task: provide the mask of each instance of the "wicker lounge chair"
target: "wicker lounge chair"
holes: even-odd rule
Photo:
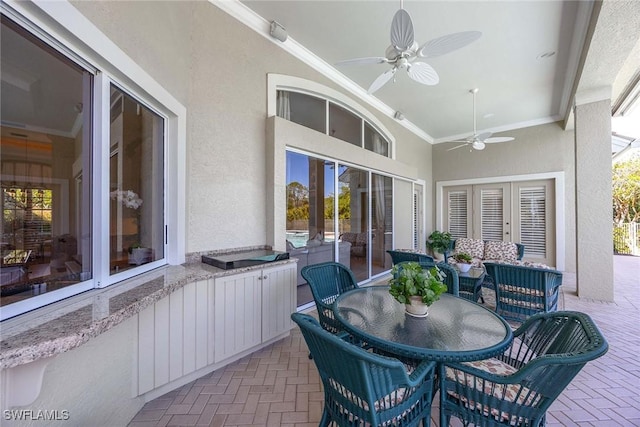
[[[423,361],[409,374],[399,360],[378,355],[346,342],[322,329],[315,319],[307,315],[294,313],[291,317],[299,326],[315,362],[323,384],[324,394],[324,408],[320,426],[327,426],[333,422],[339,426],[386,426],[390,425],[407,426],[429,425],[433,391],[435,362]]]

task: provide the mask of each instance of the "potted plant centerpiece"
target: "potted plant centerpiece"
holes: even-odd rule
[[[439,299],[441,294],[447,291],[447,287],[443,282],[443,274],[436,266],[425,270],[418,262],[403,262],[405,263],[396,264],[392,269],[393,278],[389,282],[390,287],[389,292],[398,302],[405,304],[406,312],[412,316],[421,317],[428,315],[428,306]]]
[[[426,242],[427,247],[430,249],[434,257],[439,260],[444,260],[444,255],[450,248],[451,243],[452,239],[451,234],[447,232],[442,232],[435,229],[429,236]]]
[[[458,268],[463,274],[469,271],[471,267],[471,263],[472,259],[471,255],[465,252],[460,252],[452,255],[452,257],[456,262]]]

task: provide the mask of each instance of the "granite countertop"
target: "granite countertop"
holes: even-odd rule
[[[201,263],[199,254],[187,257],[188,264],[173,266],[165,266],[102,289],[94,289],[22,315],[6,320],[1,324],[0,359],[0,369],[10,368],[55,355],[75,348],[117,325],[180,288],[196,281],[261,269],[263,265],[225,270]],[[297,262],[296,258],[267,264],[271,266]]]

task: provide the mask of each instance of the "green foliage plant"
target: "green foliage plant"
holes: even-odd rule
[[[449,250],[452,239],[451,234],[447,232],[442,232],[435,229],[429,236],[426,242],[427,246],[434,252],[444,253]]]
[[[392,269],[393,278],[389,281],[390,288],[389,293],[399,302],[403,304],[409,304],[412,296],[421,296],[422,302],[428,306],[439,299],[442,293],[447,291],[447,287],[443,282],[444,277],[442,272],[436,266],[425,270],[418,262],[406,262],[395,265]]]
[[[640,154],[636,154],[626,161],[618,162],[613,165],[612,173],[613,219],[614,223],[619,225],[625,223],[640,222]]]
[[[456,262],[461,263],[471,263],[472,259],[471,255],[465,252],[460,252],[452,255],[452,256]]]

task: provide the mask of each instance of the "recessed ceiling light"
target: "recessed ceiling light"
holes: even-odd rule
[[[543,53],[542,53],[537,56],[537,59],[544,59],[549,58],[555,55],[556,52],[554,51],[548,51]]]

